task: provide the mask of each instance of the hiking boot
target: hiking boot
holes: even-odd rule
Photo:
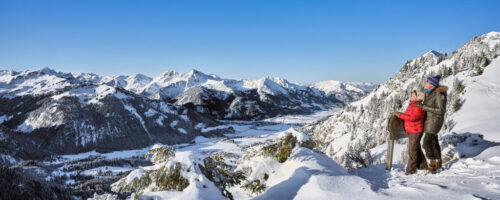
[[[420,165],[418,169],[421,170],[428,170],[428,166],[426,162],[421,164]]]
[[[442,163],[441,159],[438,159],[435,164],[436,164],[436,165],[435,169],[438,170],[438,169],[442,168]]]
[[[432,174],[435,174],[436,172],[436,164],[437,164],[434,160],[430,160],[429,166],[428,168],[428,172]]]
[[[407,175],[412,175],[416,173],[416,171],[414,172],[405,172],[405,175],[409,176]]]

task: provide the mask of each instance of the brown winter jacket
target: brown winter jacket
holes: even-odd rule
[[[442,127],[444,121],[444,117],[446,110],[447,96],[447,92],[446,94],[448,88],[445,86],[439,86],[433,90],[430,94],[426,94],[425,102],[422,109],[428,113],[424,122],[424,132],[431,134],[437,134]]]

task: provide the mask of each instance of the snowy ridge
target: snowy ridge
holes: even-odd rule
[[[275,158],[255,154],[260,148],[289,135],[295,136],[300,143],[310,140],[308,136],[291,128],[281,131],[274,126],[264,126],[262,130],[269,129],[276,131],[269,134],[263,134],[256,128],[254,134],[237,140],[238,136],[229,136],[236,138],[216,141],[203,141],[189,146],[177,148],[173,157],[163,162],[157,162],[154,166],[142,167],[131,171],[129,175],[112,184],[113,191],[119,191],[127,185],[132,183],[134,179],[143,177],[149,171],[175,166],[176,162],[182,165],[182,176],[190,183],[182,191],[170,190],[155,190],[156,186],[152,184],[143,190],[131,195],[143,199],[151,198],[166,199],[228,199],[221,195],[220,189],[202,172],[201,166],[206,165],[202,160],[212,155],[228,155],[224,157],[225,162],[237,165],[229,171],[248,171],[245,177],[246,181],[227,188],[234,199],[308,199],[312,198],[316,199],[349,198],[360,195],[372,199],[382,199],[386,197],[372,191],[368,182],[363,178],[351,175],[343,168],[325,155],[297,145],[285,162],[281,163]],[[260,180],[265,186],[264,191],[255,194],[241,186],[252,180]],[[158,148],[157,146],[150,149]]]
[[[329,96],[333,96],[338,99],[345,102],[350,102],[360,98],[371,91],[377,87],[377,84],[370,83],[354,82],[344,82],[333,80],[326,80],[328,81],[323,81],[310,85],[310,87],[314,88],[324,93]]]
[[[328,80],[312,84],[311,87],[315,88],[324,92],[328,94],[334,93],[338,93],[342,92],[346,90],[352,92],[357,92],[362,93],[371,91],[378,85],[370,83],[354,82],[344,82],[333,80]]]
[[[418,58],[409,61],[402,67],[400,72],[378,87],[363,98],[348,105],[328,119],[305,128],[304,130],[322,142],[321,149],[329,156],[347,168],[350,162],[345,156],[349,149],[370,149],[376,158],[383,162],[385,151],[375,150],[385,147],[386,135],[386,127],[388,116],[394,111],[403,112],[409,102],[409,95],[412,90],[423,90],[423,84],[428,76],[439,74],[443,76],[441,84],[448,87],[448,98],[446,120],[440,135],[448,134],[452,132],[461,133],[468,132],[479,133],[474,129],[464,129],[469,124],[479,124],[487,127],[492,125],[490,120],[480,121],[481,118],[463,117],[469,114],[459,114],[463,112],[478,113],[466,108],[476,106],[482,102],[474,99],[489,99],[486,109],[497,109],[498,101],[494,103],[498,97],[496,89],[498,85],[489,77],[496,77],[500,74],[491,74],[496,72],[498,56],[500,52],[500,33],[492,32],[475,38],[451,54],[443,54],[431,51]],[[478,132],[485,135],[485,139],[496,141],[497,137],[486,132]],[[487,115],[482,118],[495,119],[491,115]],[[487,91],[480,95],[479,91]],[[403,146],[406,141],[400,141]],[[403,159],[395,161],[401,163]],[[467,110],[462,111],[460,107]]]
[[[0,71],[0,128],[3,132],[1,144],[5,141],[6,152],[24,159],[33,159],[47,156],[54,153],[74,153],[91,150],[108,151],[143,147],[156,142],[175,143],[189,141],[200,135],[210,136],[215,135],[218,131],[201,133],[201,128],[195,126],[200,123],[212,126],[219,124],[212,119],[202,115],[187,107],[174,105],[170,103],[153,100],[127,90],[114,84],[123,84],[127,82],[126,78],[122,76],[104,77],[91,74],[79,74],[61,73],[45,68],[39,71],[29,71],[17,72],[4,70]],[[168,125],[173,121],[180,121],[174,129]],[[144,84],[144,82],[129,81],[131,83]],[[36,150],[37,146],[43,146],[43,150]],[[135,78],[145,78],[136,74]]]
[[[218,119],[259,119],[271,117],[281,114],[302,114],[333,107],[341,107],[347,103],[358,99],[373,89],[374,84],[356,83],[344,83],[336,81],[327,81],[317,85],[317,87],[292,83],[284,79],[275,77],[266,77],[256,80],[242,80],[224,79],[214,75],[208,75],[194,69],[187,73],[180,73],[173,71],[167,71],[153,78],[140,74],[128,76],[117,75],[105,76],[89,73],[67,73],[57,72],[48,68],[39,70],[18,72],[6,70],[0,71],[0,96],[11,98],[30,95],[37,96],[50,96],[54,99],[70,96],[79,98],[81,103],[94,104],[101,104],[100,100],[109,95],[114,95],[119,98],[127,98],[122,92],[116,92],[116,88],[120,88],[152,100],[161,100],[173,102],[177,105],[193,104],[199,112],[210,115]]]
[[[10,98],[14,98],[15,96],[30,95],[36,95],[48,93],[55,92],[68,86],[70,86],[70,84],[66,79],[58,77],[52,74],[48,74],[45,72],[54,73],[46,68],[39,71],[29,71],[17,72],[10,70],[0,70],[0,93],[3,97]]]

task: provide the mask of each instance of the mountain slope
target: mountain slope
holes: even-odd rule
[[[423,86],[427,77],[440,73],[443,77],[441,84],[449,87],[446,120],[440,135],[454,131],[466,131],[460,128],[460,113],[456,113],[458,119],[454,118],[456,111],[462,107],[467,108],[470,96],[476,95],[476,98],[484,98],[484,94],[480,95],[471,93],[467,88],[477,84],[491,84],[491,81],[481,75],[485,69],[497,67],[491,64],[500,54],[500,33],[492,32],[481,36],[476,37],[456,51],[448,55],[430,51],[420,57],[407,62],[395,76],[379,86],[375,90],[358,101],[351,103],[328,119],[305,128],[304,130],[321,142],[321,150],[344,166],[355,168],[361,165],[350,157],[357,151],[371,150],[378,158],[384,159],[384,146],[386,139],[386,126],[389,115],[394,111],[403,112],[407,105],[411,90],[423,90]],[[496,86],[490,86],[487,93],[496,93]],[[404,157],[397,157],[395,162],[402,162]],[[490,137],[486,136],[485,139],[494,139]],[[486,80],[474,83],[484,78]],[[402,144],[406,141],[398,141]],[[470,107],[475,106],[471,103]],[[404,148],[401,144],[400,148]],[[368,157],[366,159],[373,160]]]
[[[358,99],[373,89],[374,84],[356,83],[344,83],[336,81],[326,81],[310,86],[296,84],[280,78],[266,77],[256,80],[241,80],[223,79],[215,75],[208,75],[196,70],[192,70],[188,73],[180,73],[172,71],[167,71],[154,78],[139,74],[128,76],[104,76],[88,73],[66,73],[56,72],[48,68],[37,71],[30,71],[18,72],[2,70],[0,76],[0,93],[3,97],[12,98],[25,95],[37,95],[52,94],[62,90],[66,87],[81,85],[105,85],[116,88],[122,88],[138,95],[153,100],[158,100],[195,109],[199,112],[217,119],[254,120],[286,114],[304,114],[332,107],[341,107],[350,102]]]
[[[340,107],[349,102],[358,99],[372,89],[362,84],[348,84],[349,88],[342,87],[332,84],[324,84],[323,89],[318,89],[293,83],[280,78],[270,77],[266,77],[256,80],[241,80],[223,79],[214,75],[207,75],[196,70],[192,70],[186,74],[168,71],[155,78],[142,89],[142,94],[148,96],[153,99],[159,99],[172,102],[178,105],[190,105],[195,107],[199,112],[210,115],[215,118],[220,119],[252,120],[272,117],[281,114],[302,114],[324,109],[333,106]],[[335,95],[324,91],[328,89],[332,90],[335,87]]]
[[[497,131],[497,123],[500,118],[500,58],[498,58],[492,60],[490,65],[484,70],[483,74],[464,81],[465,91],[462,97],[463,104],[453,117],[455,124],[451,130],[451,132],[462,133],[468,132],[475,133],[480,133],[484,135],[484,139],[497,142],[500,142],[500,135]]]
[[[344,89],[337,90],[336,96],[326,97],[324,93],[316,89],[292,83],[280,78],[267,77],[257,80],[238,80],[224,79],[193,70],[186,74],[168,71],[154,78],[139,74],[128,76],[103,76],[90,73],[69,73],[57,72],[48,68],[38,70],[30,70],[19,72],[8,70],[0,70],[0,128],[2,132],[2,144],[5,150],[2,155],[18,158],[30,159],[54,153],[75,153],[92,150],[105,151],[127,149],[143,147],[157,142],[172,144],[189,141],[198,135],[210,136],[223,131],[201,132],[204,127],[219,125],[216,119],[233,119],[254,120],[286,113],[307,113],[333,106],[341,106],[345,103],[336,99],[348,96],[345,101],[352,100],[351,94],[343,93]],[[358,88],[355,98],[366,93]],[[23,148],[18,148],[6,141],[10,141]],[[38,147],[47,151],[37,151]]]
[[[210,132],[202,133],[201,129],[206,126],[213,126],[219,123],[186,107],[172,105],[162,101],[152,100],[119,87],[111,86],[107,84],[93,84],[94,81],[99,82],[104,78],[92,75],[76,76],[71,74],[57,73],[51,70],[45,69],[38,71],[13,72],[4,70],[0,72],[1,95],[0,100],[0,120],[3,139],[0,141],[4,151],[0,153],[26,159],[31,159],[55,153],[74,153],[92,150],[105,151],[127,149],[142,147],[158,142],[171,144],[190,141],[196,136],[203,135],[209,136],[215,134]]]
[[[351,102],[356,100],[362,97],[368,92],[372,91],[377,86],[376,84],[357,82],[343,82],[332,80],[326,80],[328,81],[323,81],[309,85],[313,88],[315,88],[323,92],[328,96],[333,96],[338,99],[344,102]]]

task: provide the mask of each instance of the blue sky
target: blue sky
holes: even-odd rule
[[[213,73],[226,78],[259,78],[267,75],[281,77],[297,82],[308,83],[330,79],[353,81],[383,82],[398,72],[401,66],[408,60],[419,56],[428,51],[451,52],[475,36],[492,31],[500,31],[500,1],[342,1],[308,0],[300,1],[238,0],[126,1],[48,1],[0,0],[0,69],[22,70],[49,67],[59,71],[74,72],[91,72],[105,75],[142,73],[153,77],[167,70],[186,72],[193,68],[209,74]]]

